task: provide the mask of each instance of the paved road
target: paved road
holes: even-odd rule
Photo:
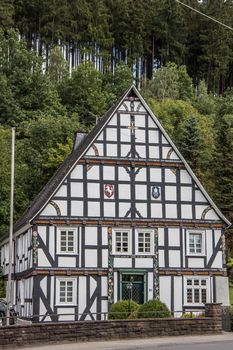
[[[174,337],[158,338],[135,339],[100,342],[95,342],[75,343],[52,345],[42,346],[38,346],[21,348],[21,350],[90,350],[157,350],[233,350],[233,333],[225,333],[221,335],[193,336]]]

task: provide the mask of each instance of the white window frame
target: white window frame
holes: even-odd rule
[[[206,240],[205,230],[187,230],[186,237],[186,247],[187,255],[192,256],[205,256],[206,254],[206,244],[205,240]],[[201,235],[202,237],[202,242],[201,251],[200,253],[196,252],[191,252],[190,249],[190,235],[196,235],[194,234]]]
[[[121,228],[117,229],[117,228],[112,230],[112,254],[117,255],[131,255],[132,253],[132,230],[128,228]],[[128,251],[126,252],[120,252],[116,251],[116,232],[127,232],[128,234]]]
[[[57,227],[57,254],[66,255],[75,255],[78,253],[77,246],[78,229],[74,227]],[[74,244],[73,247],[73,251],[61,251],[61,232],[63,231],[67,231],[65,232],[72,231],[73,231],[73,240]]]
[[[135,254],[138,255],[153,255],[154,253],[154,230],[146,229],[144,229],[144,228],[140,229],[139,228],[135,230]],[[150,233],[150,252],[139,252],[139,233]]]
[[[184,276],[184,300],[185,306],[204,306],[204,304],[210,302],[210,279],[209,277],[195,276]],[[196,303],[194,301],[194,289],[198,289],[199,291],[199,296],[201,296],[201,289],[206,289],[206,302],[204,303],[200,302]],[[189,280],[193,280],[191,281],[198,280],[200,281],[205,280],[206,282],[206,286],[197,285],[199,286],[192,285],[192,286],[187,285],[187,281]],[[192,289],[192,303],[188,302],[187,293],[187,289]]]
[[[63,277],[57,277],[56,280],[56,305],[61,305],[72,306],[77,305],[77,278]],[[70,302],[61,302],[60,299],[60,282],[72,282],[72,301]]]

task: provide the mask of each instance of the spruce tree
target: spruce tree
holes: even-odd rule
[[[184,122],[182,130],[182,132],[179,139],[178,144],[182,154],[186,160],[190,165],[192,169],[196,174],[200,176],[200,166],[201,158],[203,154],[203,146],[201,134],[197,119],[194,116],[190,115]]]

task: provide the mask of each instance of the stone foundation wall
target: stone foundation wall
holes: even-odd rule
[[[176,319],[170,318],[164,319],[160,319],[113,321],[89,321],[49,323],[43,323],[24,326],[4,326],[0,328],[0,348],[11,348],[25,345],[36,344],[42,344],[68,342],[77,342],[101,340],[119,339],[143,337],[170,336],[188,335],[211,334],[221,333],[222,329],[221,308],[221,304],[208,304],[206,308],[206,317],[193,319]]]

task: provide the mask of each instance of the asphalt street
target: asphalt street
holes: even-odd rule
[[[139,339],[119,340],[101,342],[69,343],[61,343],[54,345],[50,345],[29,347],[21,348],[21,350],[120,350],[168,350],[233,350],[233,333],[224,333],[220,335],[210,335],[192,336],[174,337],[152,338]]]

